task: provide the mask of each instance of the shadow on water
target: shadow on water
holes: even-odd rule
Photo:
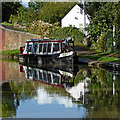
[[[61,116],[57,115],[60,114],[64,117],[83,118],[120,118],[120,76],[118,73],[109,71],[102,69],[89,68],[83,65],[65,66],[48,65],[44,65],[40,66],[31,64],[21,64],[20,67],[18,63],[8,63],[4,62],[7,66],[11,68],[11,71],[17,71],[13,73],[14,75],[11,79],[9,75],[10,80],[6,80],[8,79],[7,75],[5,77],[5,81],[2,82],[2,117],[20,117],[18,118],[25,117],[29,117],[31,116],[26,116],[20,112],[20,107],[22,110],[22,112],[25,112],[25,109],[27,109],[26,111],[30,112],[29,108],[31,107],[36,108],[36,116],[33,115],[33,117],[43,117],[45,118],[47,114],[49,118],[55,116],[56,118]],[[32,101],[29,107],[27,108],[24,108],[25,103],[28,104],[27,101]],[[59,113],[55,115],[55,111],[49,105],[56,106],[54,109]],[[14,77],[16,75],[18,76],[18,80],[15,80]],[[35,105],[34,100],[37,100],[37,105]],[[6,70],[7,74],[9,74],[10,70]],[[61,108],[60,104],[64,105],[64,108]],[[42,110],[41,115],[39,110]],[[38,108],[39,104],[41,106]],[[47,108],[47,113],[45,112]],[[49,114],[50,111],[51,117]],[[7,69],[9,68],[4,68]],[[37,113],[38,110],[38,115]],[[69,116],[68,114],[69,111]]]

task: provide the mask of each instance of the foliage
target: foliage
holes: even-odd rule
[[[16,15],[17,13],[18,8],[22,6],[20,3],[21,2],[2,2],[2,22],[7,21],[8,22],[11,14]]]
[[[120,58],[112,57],[107,57],[99,55],[93,55],[95,56],[90,55],[92,56],[87,55],[83,55],[79,57],[84,57],[92,60],[96,60],[104,62],[120,62]]]
[[[29,2],[28,7],[26,8],[22,6],[22,7],[18,9],[17,14],[18,15],[12,15],[10,19],[11,22],[13,23],[17,22],[21,24],[22,25],[30,26],[29,25],[30,23],[34,21],[41,20],[45,22],[51,23],[53,24],[57,22],[61,23],[60,22],[61,20],[65,15],[75,4],[74,2],[70,3],[66,2],[56,2],[58,3],[50,2]]]
[[[20,50],[18,49],[14,50],[8,50],[0,51],[1,54],[2,52],[2,55],[11,56],[15,56],[13,55],[19,56],[19,54]]]
[[[39,19],[40,19],[45,22],[48,22],[52,24],[56,22],[60,22],[61,20],[68,12],[76,3],[72,2],[68,3],[70,2],[59,2],[53,3],[55,2],[50,2],[49,4],[49,2],[45,4],[38,13],[39,15]]]
[[[89,29],[88,28],[89,36],[88,41],[91,41],[92,45],[95,49],[97,49],[102,52],[107,52],[105,51],[113,52],[116,48],[116,51],[119,51],[119,47],[118,46],[120,45],[118,35],[119,37],[120,31],[119,33],[120,29],[120,22],[119,24],[118,19],[120,19],[120,13],[119,9],[120,7],[120,3],[118,2],[119,3],[115,2],[117,3],[112,3],[106,2],[108,3],[99,3],[99,11],[93,12],[90,22]],[[115,26],[115,38],[113,38],[113,26]],[[116,45],[114,49],[113,42],[116,42]],[[93,2],[92,4],[94,4]]]
[[[87,110],[89,114],[85,117],[91,118],[94,117],[98,118],[99,117],[105,118],[107,116],[106,113],[112,113],[107,115],[109,116],[107,117],[114,117],[114,118],[118,117],[120,108],[120,82],[120,78],[119,74],[112,73],[104,69],[86,68],[88,69],[83,68],[83,66],[82,65],[79,71],[75,77],[73,87],[80,83],[85,83],[84,95],[86,95],[78,101],[77,102],[74,100],[72,101],[78,108],[82,106],[81,105]],[[43,88],[45,92],[46,91],[49,96],[49,97],[57,96],[69,97],[71,100],[70,94],[66,92],[64,88],[52,86],[36,81],[21,81],[15,80],[17,81],[11,81],[2,83],[2,117],[8,117],[12,118],[13,117],[17,117],[16,115],[18,107],[22,105],[20,103],[25,101],[26,100],[30,100],[37,97],[37,90],[41,88],[42,90]],[[93,114],[97,112],[99,114]],[[84,100],[84,105],[83,102],[83,98]]]
[[[116,61],[120,61],[120,58],[110,57],[102,57],[98,59],[99,61],[108,62]]]
[[[13,24],[6,22],[4,22],[0,24],[4,25],[13,26]]]
[[[14,23],[21,23],[19,24],[28,26],[30,22],[31,23],[33,21],[38,19],[37,9],[36,11],[37,8],[39,9],[40,5],[39,8],[37,4],[37,7],[33,6],[34,5],[30,5],[33,3],[30,4],[29,2],[29,7],[27,8],[23,6],[20,7],[17,12],[17,15],[12,15],[11,13],[10,20],[13,24]]]
[[[46,23],[40,20],[36,20],[38,21],[33,21],[31,24],[30,23],[28,28],[29,32],[43,36],[48,37],[49,37],[49,35],[54,28],[56,26],[51,25],[53,24]]]
[[[82,41],[85,36],[84,36],[83,32],[78,30],[77,28],[70,26],[71,27],[58,28],[54,29],[50,36],[55,39],[64,39],[68,37],[69,36],[75,40],[75,44],[82,44]]]
[[[90,15],[91,18],[93,18],[93,17],[95,13],[95,12],[99,11],[100,7],[101,7],[101,3],[99,2],[86,2],[85,5],[85,13],[89,15]]]

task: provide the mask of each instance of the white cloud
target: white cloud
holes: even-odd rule
[[[71,108],[75,106],[72,102],[72,99],[64,96],[65,97],[61,96],[56,95],[58,94],[53,94],[51,98],[48,93],[47,94],[47,90],[46,92],[44,88],[39,88],[37,91],[37,96],[34,98],[37,99],[38,104],[42,105],[47,104],[53,104],[51,103],[57,102],[57,103],[65,106],[65,108]]]

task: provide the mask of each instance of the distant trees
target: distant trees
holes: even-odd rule
[[[39,19],[40,19],[45,22],[48,22],[52,24],[56,22],[59,22],[59,24],[61,20],[69,11],[76,3],[72,2],[68,3],[70,2],[59,2],[55,3],[53,2],[49,2],[51,3],[46,3],[41,9],[38,13],[39,15]]]
[[[2,22],[7,21],[8,22],[11,14],[16,15],[17,13],[18,8],[22,6],[20,3],[21,2],[2,2]]]
[[[62,27],[58,28],[56,28],[51,32],[50,36],[54,39],[64,39],[70,36],[71,37],[75,40],[75,45],[78,45],[83,43],[83,38],[84,40],[85,36],[83,32],[78,30],[77,28],[71,26],[69,27],[60,28]]]
[[[100,51],[104,52],[108,51],[111,52],[115,50],[118,51],[120,50],[120,43],[119,39],[120,35],[120,22],[118,22],[120,19],[120,2],[116,3],[118,2],[113,3],[109,2],[106,3],[104,3],[106,2],[100,3],[98,4],[100,5],[95,7],[94,4],[97,5],[95,4],[97,3],[93,3],[89,5],[89,10],[93,5],[96,10],[95,12],[94,9],[92,15],[91,13],[90,25],[88,30],[89,34],[89,38],[88,41],[91,41],[92,45],[94,48],[99,50]],[[115,29],[115,33],[113,33],[113,26]],[[115,34],[115,37],[113,37],[113,34]],[[114,45],[115,43],[115,47]]]
[[[75,4],[78,4],[75,2],[29,2],[27,8],[22,6],[20,3],[3,3],[3,14],[3,21],[7,21],[9,20],[13,23],[17,22],[18,23],[22,25],[26,26],[26,27],[28,31],[33,31],[35,34],[37,30],[37,33],[44,35],[45,34],[40,32],[41,30],[43,31],[45,30],[51,32],[51,36],[53,32],[54,33],[53,36],[60,34],[60,32],[64,31],[64,29],[58,28],[53,28],[55,25],[54,24],[57,24],[57,27],[60,26],[60,22],[62,18],[66,15]],[[90,16],[90,24],[88,28],[87,27],[88,35],[87,40],[93,48],[103,52],[110,51],[108,52],[115,51],[115,50],[118,51],[120,50],[120,39],[119,41],[120,35],[120,2],[86,2],[85,5],[85,13],[89,14]],[[40,27],[42,25],[38,25],[39,21],[43,21],[54,25],[53,26],[53,27],[46,27],[44,28],[46,29],[42,30],[44,26]],[[77,34],[79,32],[74,32],[74,34]],[[115,31],[113,34],[113,29],[115,29]],[[57,33],[53,30],[56,29]],[[80,3],[81,7],[83,7],[82,3],[81,5]],[[112,36],[116,35],[115,36],[115,37]],[[40,30],[37,29],[39,28]],[[72,35],[75,36],[77,35]],[[10,16],[10,20],[9,18]]]
[[[27,8],[23,7],[19,8],[17,12],[17,15],[12,16],[10,20],[14,23],[15,21],[20,23],[21,24],[25,24],[27,25],[32,22],[38,20],[42,20],[42,21],[54,24],[55,22],[59,22],[59,24],[61,20],[64,16],[73,6],[74,5],[76,4],[73,2],[67,3],[69,2],[56,2],[58,3],[50,2],[30,2],[29,1],[28,6]]]

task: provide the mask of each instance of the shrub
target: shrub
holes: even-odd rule
[[[69,27],[59,28],[55,28],[51,33],[51,35],[50,33],[51,38],[56,39],[64,39],[68,37],[69,36],[74,39],[75,43],[75,44],[79,45],[77,44],[82,44],[84,37],[85,37],[82,31],[80,31],[76,28],[71,26]]]

